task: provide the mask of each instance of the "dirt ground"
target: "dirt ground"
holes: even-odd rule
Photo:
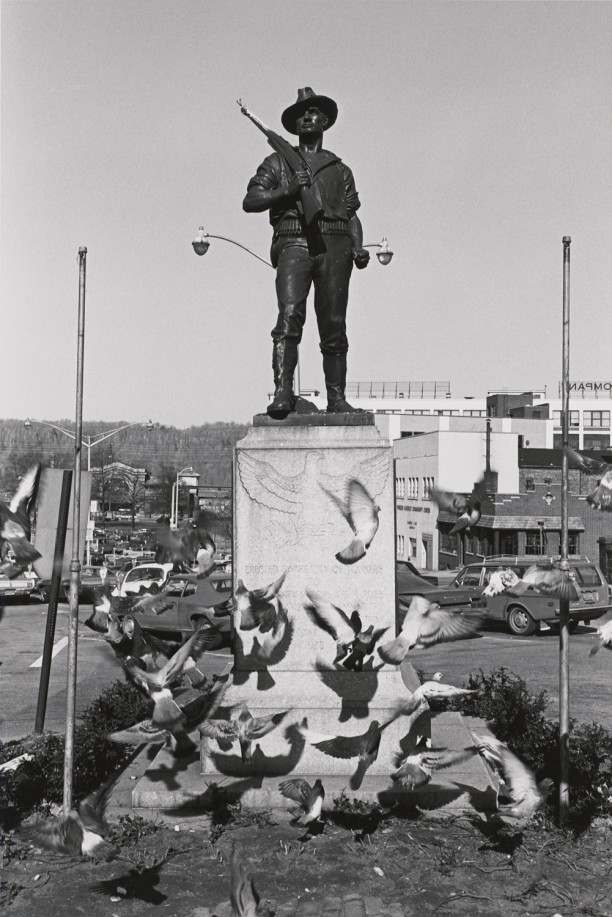
[[[13,835],[4,838],[3,913],[10,917],[44,917],[85,914],[89,917],[137,917],[154,914],[187,917],[229,917],[229,855],[234,843],[261,897],[259,913],[281,917],[316,915],[323,917],[405,917],[415,915],[518,915],[612,917],[612,819],[598,819],[578,837],[542,820],[517,834],[499,838],[476,816],[437,817],[417,813],[400,817],[393,813],[351,811],[349,807],[327,819],[322,833],[305,840],[304,829],[266,813],[254,815],[237,812],[227,821],[204,827],[201,819],[183,818],[175,825],[128,816],[113,825],[122,856],[108,864],[74,859],[37,850]]]

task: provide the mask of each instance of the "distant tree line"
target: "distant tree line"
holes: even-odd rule
[[[157,424],[149,431],[145,425],[131,427],[100,443],[91,447],[91,467],[103,470],[113,463],[122,462],[135,468],[146,469],[152,481],[160,482],[163,490],[170,488],[178,471],[188,466],[201,475],[200,483],[218,486],[230,486],[234,445],[247,434],[248,424],[217,422],[183,429]],[[50,427],[33,422],[27,429],[22,419],[0,420],[0,488],[4,494],[12,494],[19,479],[30,466],[37,462],[58,468],[72,468],[74,464],[74,445],[70,437]],[[128,422],[119,420],[112,422],[88,422],[83,424],[83,438],[85,443]],[[74,423],[64,419],[50,422],[66,430],[74,431]],[[81,458],[83,470],[87,468],[88,449],[83,446]],[[141,482],[135,482],[134,487],[141,486]]]

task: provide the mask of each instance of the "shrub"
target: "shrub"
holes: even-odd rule
[[[480,669],[477,675],[470,674],[467,687],[478,691],[472,695],[464,695],[437,706],[486,720],[496,737],[507,743],[511,750],[526,763],[540,781],[545,776],[551,777],[558,787],[560,776],[559,723],[544,716],[548,701],[545,690],[533,695],[521,677],[502,667],[487,675]],[[612,814],[612,732],[596,724],[578,724],[571,719],[569,746],[569,780],[571,813],[575,823],[579,824],[597,814],[605,815]]]
[[[94,790],[133,754],[133,748],[108,741],[106,737],[108,733],[127,727],[150,715],[151,703],[133,683],[116,681],[84,711],[81,722],[75,729],[73,772],[73,789],[76,797],[81,797]],[[18,742],[8,743],[4,750],[4,760],[26,752],[33,755],[33,760],[22,763],[16,771],[4,773],[2,784],[2,815],[5,829],[10,829],[44,802],[59,803],[63,797],[64,757],[65,737],[53,732],[28,737]]]

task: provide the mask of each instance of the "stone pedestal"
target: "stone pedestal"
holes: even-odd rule
[[[372,414],[326,415],[295,415],[279,422],[260,414],[246,437],[236,446],[234,468],[234,575],[250,590],[265,587],[287,572],[279,597],[290,621],[285,636],[270,666],[259,665],[252,651],[271,635],[235,628],[235,661],[218,718],[229,718],[232,707],[244,703],[254,717],[288,711],[279,727],[254,743],[251,761],[243,764],[237,743],[229,747],[203,735],[201,743],[201,774],[227,778],[226,790],[236,781],[243,804],[255,806],[283,803],[276,786],[281,778],[302,776],[312,783],[318,776],[355,796],[363,795],[375,802],[377,793],[390,789],[395,754],[413,747],[416,733],[430,735],[429,713],[399,718],[383,730],[378,756],[364,774],[357,759],[332,757],[305,741],[295,727],[306,719],[308,730],[328,736],[362,735],[374,719],[383,724],[419,683],[411,667],[384,667],[376,652],[366,660],[362,671],[350,671],[335,663],[335,639],[313,622],[306,613],[307,591],[315,592],[343,610],[348,617],[357,608],[364,626],[388,627],[383,642],[396,636],[394,487],[392,449],[377,431]],[[353,477],[362,483],[379,507],[379,528],[365,556],[353,564],[343,564],[334,556],[353,539],[353,531],[329,493],[345,499],[347,482]]]

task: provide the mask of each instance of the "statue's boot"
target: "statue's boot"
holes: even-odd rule
[[[273,366],[275,389],[273,401],[267,406],[267,413],[271,416],[281,418],[295,410],[296,399],[293,390],[293,379],[298,357],[298,346],[296,342],[291,340],[274,341],[273,352]]]
[[[353,407],[346,401],[345,394],[347,366],[347,354],[331,354],[327,353],[322,356],[328,401],[327,406],[327,413],[353,413],[362,412],[362,409]]]

